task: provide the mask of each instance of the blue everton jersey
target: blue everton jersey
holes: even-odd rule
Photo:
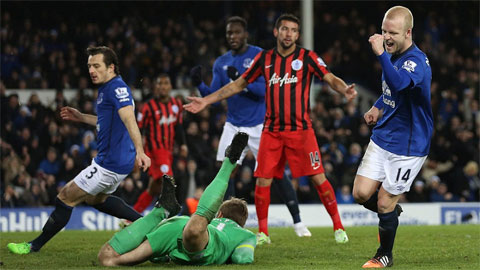
[[[263,123],[265,115],[265,81],[263,77],[259,77],[257,80],[250,84],[241,92],[227,99],[228,108],[226,121],[236,126],[247,127],[255,126],[259,124]],[[234,66],[238,71],[240,75],[247,70],[255,57],[263,49],[248,44],[247,50],[242,54],[233,55],[231,50],[218,58],[215,62],[213,68],[213,77],[210,88],[202,84],[198,87],[203,97],[215,91],[232,81],[227,74],[227,66]]]
[[[126,174],[130,173],[134,165],[136,155],[136,151],[127,129],[119,116],[118,110],[123,107],[130,105],[134,106],[134,102],[133,97],[129,88],[121,78],[120,76],[116,76],[98,89],[98,95],[96,104],[97,108],[97,137],[98,153],[95,158],[95,162],[104,168],[119,174]]]
[[[383,116],[374,128],[371,139],[382,148],[392,153],[407,156],[426,156],[429,151],[431,138],[433,130],[433,120],[430,90],[432,75],[428,59],[424,53],[413,44],[410,48],[402,54],[392,56],[385,52],[385,53],[378,57],[382,65],[382,89],[383,93],[375,105],[379,109],[383,109]]]

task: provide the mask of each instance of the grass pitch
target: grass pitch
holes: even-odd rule
[[[377,237],[377,227],[366,226],[346,228],[351,242],[343,245],[334,243],[332,228],[310,228],[313,235],[311,238],[298,238],[294,233],[292,228],[271,228],[270,233],[272,240],[272,244],[258,247],[255,252],[255,263],[251,265],[228,265],[200,267],[204,269],[320,269],[361,269],[362,264],[373,256],[378,246]],[[399,226],[394,251],[394,269],[480,269],[480,225],[454,225],[452,226]],[[1,233],[0,259],[2,263],[0,269],[101,269],[96,258],[99,248],[115,233],[111,231],[62,231],[39,252],[26,255],[18,255],[10,254],[6,248],[8,242],[20,242],[33,239],[37,236],[39,232],[19,233]],[[186,269],[198,269],[199,267],[178,266],[172,263],[164,264],[154,264],[147,262],[135,267],[141,269],[177,268]]]

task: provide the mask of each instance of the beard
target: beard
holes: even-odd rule
[[[293,41],[290,45],[286,45],[284,42],[280,42],[280,44],[282,48],[282,49],[287,50],[291,48],[295,43]]]

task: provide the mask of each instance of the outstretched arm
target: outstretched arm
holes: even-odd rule
[[[126,127],[129,133],[130,137],[134,144],[136,151],[136,160],[139,167],[146,171],[150,167],[151,163],[150,158],[145,154],[143,148],[142,139],[134,114],[134,110],[132,105],[122,107],[118,111],[119,115],[122,121]]]
[[[238,79],[228,84],[221,88],[217,91],[203,98],[197,97],[186,97],[192,102],[183,106],[188,111],[193,113],[197,113],[204,109],[208,105],[219,101],[227,98],[242,91],[246,87],[248,83],[243,77],[239,77]]]
[[[346,97],[347,101],[351,101],[352,100],[357,96],[357,92],[355,89],[355,84],[347,85],[343,80],[331,73],[328,73],[323,76],[323,80],[327,82],[332,89]]]
[[[144,240],[139,246],[132,250],[123,254],[119,254],[112,248],[108,242],[104,244],[99,253],[98,258],[102,266],[130,266],[138,264],[144,262],[154,253],[148,240]]]
[[[70,107],[67,106],[62,108],[60,114],[63,120],[67,120],[77,122],[82,122],[91,125],[95,126],[97,122],[97,116],[86,114],[80,113],[77,109]]]
[[[248,91],[256,96],[261,97],[265,97],[265,81],[262,76],[261,78],[263,79],[258,79],[252,83],[247,86],[247,89]]]

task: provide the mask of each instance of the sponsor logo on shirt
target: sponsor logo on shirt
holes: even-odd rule
[[[295,60],[291,63],[291,65],[292,69],[296,71],[300,70],[302,68],[303,64],[303,62],[301,60],[297,59]]]
[[[395,101],[393,100],[387,99],[384,95],[383,97],[383,101],[384,103],[392,108],[395,108]]]
[[[382,81],[382,90],[383,94],[387,96],[391,96],[391,90],[390,90],[388,85],[387,85],[386,81]]]
[[[280,86],[284,86],[282,85],[285,84],[295,83],[298,81],[298,77],[291,75],[293,76],[289,77],[289,73],[286,73],[283,78],[279,77],[276,73],[274,73],[269,81],[269,86],[271,86],[274,84],[280,83]]]
[[[115,88],[116,97],[119,99],[123,99],[129,96],[129,95],[128,91],[126,87],[120,87],[116,89]],[[122,102],[121,100],[120,102]]]
[[[385,80],[383,80],[382,83],[383,98],[382,99],[384,103],[385,104],[391,107],[391,108],[395,108],[395,101],[390,99],[392,95],[391,96],[391,91]],[[388,97],[390,98],[387,98]]]
[[[403,63],[402,68],[406,70],[411,73],[415,71],[415,66],[416,68],[417,64],[411,60],[408,60]]]
[[[168,118],[164,116],[161,117],[158,123],[161,125],[164,124],[170,124],[176,122],[177,118],[175,116],[171,115]]]
[[[251,64],[253,63],[253,59],[249,58],[245,58],[243,62],[243,67],[246,69],[250,68]]]

